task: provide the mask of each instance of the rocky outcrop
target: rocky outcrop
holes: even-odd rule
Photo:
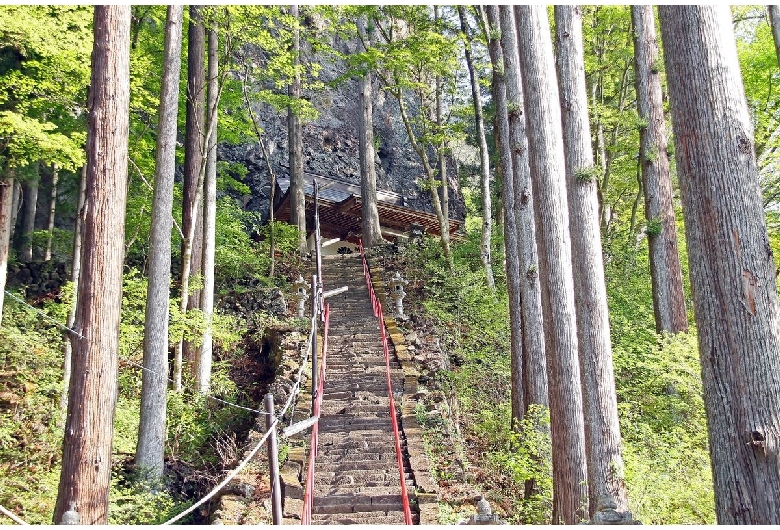
[[[310,176],[320,175],[359,184],[360,180],[357,127],[359,117],[357,80],[347,79],[333,87],[328,84],[346,74],[344,62],[332,56],[317,54],[312,59],[322,65],[318,78],[329,88],[316,91],[304,91],[304,97],[308,99],[319,113],[318,118],[303,125],[304,171]],[[408,206],[432,212],[430,194],[417,184],[425,175],[418,156],[411,147],[395,101],[387,95],[374,82],[374,136],[378,145],[376,151],[377,187],[405,195]],[[267,216],[270,191],[270,176],[267,163],[259,144],[220,145],[218,155],[221,160],[243,163],[249,169],[244,181],[252,190],[251,195],[240,198],[244,207]],[[254,109],[265,134],[264,140],[269,154],[269,162],[276,176],[286,178],[288,174],[287,127],[286,112],[282,113],[263,103]],[[466,212],[453,167],[449,169],[450,191],[450,216],[461,220]],[[355,44],[338,40],[330,42],[336,50],[343,54],[355,53]]]

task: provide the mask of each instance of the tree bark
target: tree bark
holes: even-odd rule
[[[301,256],[307,254],[307,236],[305,212],[305,199],[303,165],[302,130],[300,119],[296,114],[291,104],[288,108],[288,144],[290,185],[289,189],[290,197],[290,223],[298,228],[299,240],[298,239],[299,252]],[[292,83],[289,87],[289,96],[293,99],[301,98],[301,82],[299,70],[300,58],[300,33],[297,25],[293,32],[293,41],[292,50],[295,73]],[[290,15],[295,18],[297,24],[299,13],[297,5],[290,5]]]
[[[76,220],[75,218],[73,252],[71,272],[71,281],[74,287],[74,295],[70,305],[66,324],[69,329],[73,329],[78,301],[78,291],[77,287],[79,282],[81,266],[81,252],[83,237],[83,229],[84,207],[86,199],[86,182],[87,168],[85,164],[82,169],[80,178]],[[62,420],[64,424],[68,403],[69,387],[72,369],[72,356],[74,336],[69,334],[64,346],[63,379],[63,386],[60,401],[60,409],[62,413]]]
[[[65,428],[60,485],[53,520],[59,524],[65,511],[77,510],[80,524],[107,524],[108,496],[111,477],[113,423],[117,394],[117,367],[120,311],[121,313],[129,121],[129,57],[131,8],[127,6],[96,6],[94,17],[94,42],[88,111],[87,168],[87,192],[84,225],[84,243],[82,255],[82,272],[78,287],[79,299],[74,328],[81,335],[74,340],[73,375],[70,382],[68,412]]]
[[[181,304],[184,311],[194,306],[189,302],[188,284],[190,276],[200,268],[200,257],[196,240],[200,239],[202,232],[202,221],[197,213],[201,207],[197,199],[205,166],[205,29],[203,25],[201,13],[203,6],[190,6],[190,20],[188,28],[187,69],[187,104],[186,109],[182,221],[181,274],[182,298],[187,300]],[[174,387],[178,392],[182,386],[183,356],[193,367],[197,348],[182,343],[176,346],[174,365]],[[193,268],[193,260],[198,263]]]
[[[663,105],[658,48],[656,37],[653,7],[648,5],[635,5],[631,7],[634,30],[634,49],[636,80],[637,108],[640,120],[644,120],[646,126],[640,129],[640,155],[645,203],[645,211],[648,227],[649,258],[656,330],[674,333],[687,330],[687,320],[678,247],[675,217],[672,201],[672,188]]]
[[[492,200],[490,186],[490,178],[489,157],[484,127],[484,123],[479,85],[479,78],[473,63],[469,29],[464,6],[458,5],[458,11],[460,20],[461,30],[464,35],[464,48],[467,67],[471,84],[472,102],[475,114],[476,138],[479,146],[480,164],[480,178],[482,197],[482,236],[480,250],[481,261],[485,270],[487,285],[492,290],[496,288],[492,268],[491,246],[492,234]]]
[[[513,427],[522,419],[526,408],[523,398],[523,354],[522,301],[520,293],[520,273],[518,253],[518,233],[515,215],[514,192],[514,181],[507,99],[507,89],[502,44],[491,30],[488,44],[493,73],[492,91],[496,112],[497,145],[499,152],[499,164],[502,177],[503,214],[504,220],[503,226],[505,253],[505,264],[509,302],[511,373],[511,418]],[[495,27],[496,10],[495,6],[487,6],[491,26]],[[461,23],[465,22],[465,16],[460,5],[458,9],[461,14]]]
[[[51,253],[53,233],[55,221],[56,206],[58,182],[58,168],[56,164],[52,164],[52,174],[50,196],[50,204],[47,222],[47,231],[48,231],[46,248],[44,255],[44,261],[48,261],[51,260]]]
[[[22,186],[18,179],[13,179],[13,191],[12,206],[10,224],[10,231],[9,240],[11,245],[15,239],[14,238],[15,231],[17,224],[17,220],[23,193]]]
[[[182,17],[182,5],[169,5],[167,11],[163,59],[163,66],[157,134],[155,179],[149,247],[149,268],[144,335],[144,353],[139,431],[134,465],[149,479],[155,483],[163,478],[166,435],[166,424],[168,369],[168,328],[171,273],[171,233],[173,222],[172,214],[177,126],[179,76],[181,67]]]
[[[780,524],[780,460],[778,456],[780,433],[780,310],[775,279],[776,269],[768,239],[754,150],[753,131],[743,88],[728,6],[661,6],[659,10],[674,133],[676,162],[683,206],[695,315],[702,368],[703,391],[708,427],[717,519],[719,524]]]
[[[442,218],[441,224],[449,229],[449,179],[447,169],[447,142],[443,135],[442,140],[439,146],[437,146],[438,160],[437,167],[440,181],[439,194],[439,199],[441,204]],[[436,76],[436,124],[440,131],[444,131],[444,119],[442,99],[443,84],[441,76]],[[437,24],[441,22],[440,6],[434,5],[434,16]]]
[[[522,386],[524,408],[521,414],[526,415],[529,405],[538,404],[547,408],[549,404],[540,285],[539,280],[535,222],[524,108],[524,98],[519,64],[518,45],[514,12],[511,7],[501,6],[500,10],[501,39],[507,87],[507,105],[513,180],[513,201],[517,236],[522,322],[523,346]]]
[[[780,64],[780,6],[776,5],[768,5],[767,8],[768,16],[770,24],[772,30],[773,40],[775,47],[776,55],[778,59],[778,63]]]
[[[202,301],[205,323],[203,338],[197,366],[197,386],[201,393],[209,393],[213,351],[212,323],[214,308],[214,291],[216,228],[217,157],[217,133],[219,96],[218,77],[218,35],[216,26],[209,31],[208,42],[208,125],[210,129],[208,136],[208,147],[206,161],[206,172],[204,186],[205,195],[204,200],[203,267],[204,283]]]
[[[580,365],[584,407],[590,519],[601,523],[610,511],[622,512],[623,516],[631,519],[628,509],[612,360],[611,342],[596,190],[597,182],[593,177],[594,165],[589,124],[582,35],[582,14],[580,7],[555,5],[556,56],[566,167],[573,273],[577,280],[575,296]]]
[[[375,159],[373,124],[373,93],[371,72],[367,71],[359,80],[359,104],[361,111],[359,115],[358,131],[359,147],[359,155],[361,174],[361,224],[363,245],[367,247],[383,244],[377,205],[377,199]],[[370,46],[370,36],[367,32],[365,15],[357,19],[357,27],[366,48]]]
[[[547,358],[553,454],[553,523],[574,524],[587,517],[586,467],[582,395],[578,357],[578,347],[571,251],[565,180],[564,148],[562,140],[561,119],[550,30],[545,7],[516,6],[518,35],[522,37],[519,49],[524,94],[531,174],[536,177],[533,188],[536,222],[539,232],[537,242]]]
[[[10,247],[11,221],[12,217],[13,199],[15,184],[13,177],[0,180],[0,325],[2,323],[4,299],[7,276],[7,266]]]
[[[450,271],[454,270],[454,265],[451,252],[449,228],[445,223],[445,219],[438,193],[435,190],[437,184],[435,176],[436,170],[431,166],[427,151],[427,144],[418,141],[413,130],[410,118],[407,112],[403,97],[403,93],[398,89],[391,92],[398,102],[400,115],[409,139],[413,149],[419,156],[423,166],[431,192],[431,196],[433,208],[440,225],[440,240],[442,247],[442,252],[448,265]]]
[[[22,223],[20,236],[22,243],[20,257],[21,261],[30,262],[33,258],[33,246],[32,235],[35,229],[35,220],[37,208],[37,201],[39,189],[39,178],[37,168],[36,175],[22,184],[24,200],[22,210]]]

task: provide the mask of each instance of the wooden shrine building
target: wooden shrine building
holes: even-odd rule
[[[321,235],[325,244],[324,253],[334,253],[338,250],[343,251],[343,246],[354,252],[361,236],[361,209],[362,205],[360,185],[317,175],[306,174],[305,183],[307,235],[311,249],[314,226],[314,210],[313,179],[318,182],[319,211]],[[402,195],[389,191],[377,189],[377,205],[382,236],[389,241],[405,240],[413,230],[435,235],[441,235],[439,221],[434,213],[410,207]],[[274,219],[289,222],[290,216],[289,178],[278,178],[275,192],[274,211]],[[449,231],[452,236],[462,227],[462,220],[449,219]]]

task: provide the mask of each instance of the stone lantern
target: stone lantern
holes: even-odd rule
[[[302,319],[305,315],[305,302],[309,297],[311,290],[310,284],[305,281],[301,274],[298,279],[292,286],[293,291],[290,297],[293,301],[297,302],[298,312],[298,317]]]
[[[399,318],[404,318],[403,305],[403,299],[406,294],[403,286],[409,284],[408,280],[402,278],[399,272],[397,270],[395,274],[389,281],[390,291],[390,297],[395,301],[396,307],[396,316]]]

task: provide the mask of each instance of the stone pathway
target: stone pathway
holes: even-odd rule
[[[320,419],[320,441],[315,467],[312,524],[404,524],[404,519],[394,438],[390,416],[385,363],[377,319],[373,314],[364,279],[361,258],[354,255],[323,259],[323,282],[326,290],[348,285],[349,290],[328,300],[331,307],[326,381]],[[391,344],[391,380],[397,400],[398,420],[401,429],[400,396],[403,391],[404,375]],[[401,443],[404,454],[405,480],[411,498],[416,483],[409,467],[403,431]],[[418,517],[413,508],[413,519],[417,523]]]

